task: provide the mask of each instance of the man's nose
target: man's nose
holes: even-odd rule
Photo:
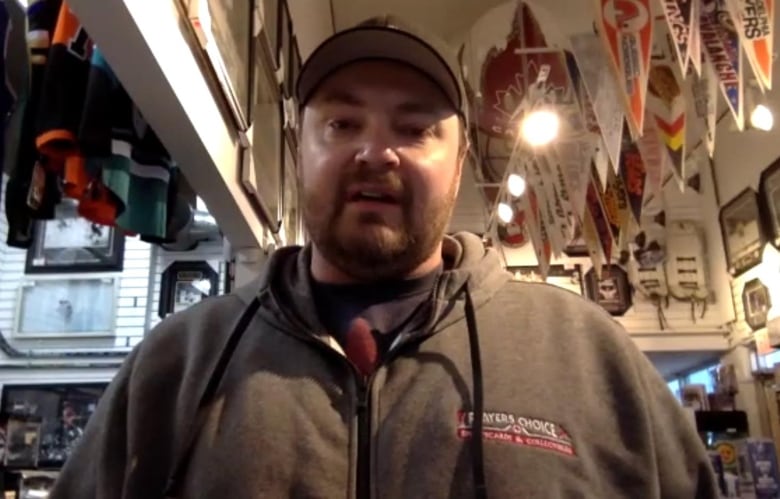
[[[356,154],[356,162],[363,167],[376,168],[392,168],[400,165],[400,159],[395,149],[393,141],[394,137],[392,131],[383,126],[372,126],[366,128],[362,134],[360,146]]]

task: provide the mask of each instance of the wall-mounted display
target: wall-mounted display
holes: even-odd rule
[[[745,283],[742,292],[742,298],[745,321],[753,331],[763,328],[766,326],[768,312],[771,306],[770,294],[768,290],[759,279],[754,279]]]
[[[218,274],[206,261],[177,261],[172,264],[163,272],[162,279],[158,315],[163,318],[170,314],[184,310],[210,296],[217,296],[219,289]]]
[[[598,278],[593,267],[585,274],[584,283],[585,292],[587,297],[598,304],[613,316],[622,316],[633,306],[631,288],[627,274],[619,265],[608,265],[603,267],[601,278]]]
[[[115,327],[119,278],[111,276],[96,277],[89,274],[64,277],[58,276],[41,276],[23,281],[19,287],[14,334],[15,338],[63,338],[86,337],[108,337],[114,335]]]
[[[780,248],[780,159],[778,159],[762,172],[760,179],[759,196],[759,203],[766,233],[768,239],[775,247]]]
[[[95,411],[99,400],[107,387],[107,383],[91,383],[87,384],[70,384],[4,385],[2,392],[2,411],[3,419],[8,419],[9,444],[12,438],[16,438],[15,450],[10,458],[12,462],[25,461],[20,466],[32,468],[58,468],[63,465],[78,443],[89,419]],[[33,450],[31,441],[32,437],[28,437],[24,445],[19,444],[19,437],[12,437],[11,433],[18,433],[22,431],[36,437]]]
[[[726,256],[728,272],[733,276],[739,275],[761,262],[761,254],[765,238],[759,214],[758,196],[755,190],[747,188],[721,208],[719,218]]]
[[[52,471],[35,471],[25,470],[20,473],[20,477],[17,495],[18,499],[36,499],[49,497],[50,492],[53,488],[59,473]]]
[[[6,448],[4,465],[9,468],[33,468],[38,467],[40,438],[41,434],[41,422],[39,418],[33,417],[12,415],[8,418],[6,430]]]
[[[112,227],[97,224],[75,215],[54,220],[40,221],[35,224],[33,245],[28,249],[25,272],[29,274],[77,273],[94,272],[121,272],[123,267],[125,235]]]

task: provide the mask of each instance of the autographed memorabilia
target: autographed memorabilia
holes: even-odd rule
[[[591,268],[585,275],[584,284],[586,294],[589,299],[597,303],[613,316],[622,316],[632,305],[631,287],[629,283],[627,274],[619,265],[612,264],[603,267],[600,280],[596,274],[595,269]]]
[[[763,328],[766,326],[768,312],[771,307],[771,302],[769,292],[759,279],[753,279],[745,284],[742,291],[743,308],[745,317],[745,321],[753,331]]]
[[[729,273],[733,276],[739,275],[761,262],[761,254],[765,240],[764,230],[760,222],[758,196],[753,189],[748,188],[743,191],[721,209],[719,217]]]
[[[163,272],[158,314],[161,319],[170,314],[184,310],[210,296],[216,296],[218,292],[218,274],[207,261],[177,261],[172,264]]]

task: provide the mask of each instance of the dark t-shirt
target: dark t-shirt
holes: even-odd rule
[[[346,333],[354,319],[361,317],[371,325],[373,335],[376,340],[380,356],[385,354],[399,334],[419,328],[427,320],[430,310],[430,298],[436,281],[442,269],[438,269],[420,278],[367,284],[331,284],[318,282],[311,277],[312,290],[319,320],[329,333],[343,346]]]

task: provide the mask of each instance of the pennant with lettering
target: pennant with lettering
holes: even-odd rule
[[[528,184],[525,196],[520,196],[519,201],[523,207],[523,211],[528,214],[527,219],[528,227],[541,275],[546,278],[549,270],[552,253],[552,249],[542,216],[539,201],[534,186]]]
[[[629,134],[625,132],[621,155],[621,159],[619,167],[619,175],[624,182],[631,212],[637,225],[641,225],[641,216],[643,205],[646,180],[646,171],[643,160],[637,145],[630,138]]]
[[[643,135],[636,143],[641,155],[646,172],[645,199],[645,203],[654,196],[659,195],[662,189],[662,183],[667,169],[671,169],[669,156],[666,151],[666,147],[659,133],[655,120],[649,119],[645,121]]]
[[[773,43],[774,11],[774,0],[726,0],[727,7],[735,24],[741,42],[749,63],[761,87],[766,90],[771,90],[772,81]]]
[[[691,11],[691,25],[689,45],[689,62],[688,66],[689,70],[692,67],[697,76],[701,76],[702,66],[702,50],[700,24],[700,13],[701,7],[700,0],[696,0],[692,2]],[[690,73],[685,73],[686,77]]]
[[[721,89],[735,120],[739,130],[744,130],[744,103],[743,82],[741,73],[742,61],[742,51],[739,44],[739,35],[734,29],[728,13],[722,0],[702,0],[702,11],[700,17],[700,24],[702,43],[706,53],[715,70]]]
[[[595,171],[595,167],[591,164],[591,174],[588,186],[586,199],[587,213],[591,216],[599,243],[601,249],[606,263],[611,262],[614,240],[610,226],[601,198],[601,188],[598,184],[597,175]]]
[[[580,74],[581,80],[584,85],[584,94],[591,103],[592,108],[602,140],[610,159],[611,165],[618,165],[625,113],[620,99],[614,98],[620,92],[611,67],[611,63],[602,43],[597,35],[586,33],[570,37],[571,46]]]
[[[598,9],[596,17],[596,26],[608,53],[611,57],[613,69],[616,73],[620,89],[625,102],[625,109],[632,137],[636,138],[641,135],[643,125],[653,32],[653,19],[651,11],[650,0],[594,0]]]
[[[693,79],[691,86],[696,117],[700,119],[705,125],[705,136],[703,137],[709,156],[713,158],[715,149],[715,137],[717,126],[717,109],[718,87],[718,79],[713,67],[707,57],[705,59],[701,76]]]
[[[605,264],[604,255],[603,255],[596,227],[590,212],[586,210],[582,220],[582,235],[597,277],[601,278],[602,269]]]
[[[648,87],[648,110],[656,126],[657,132],[663,141],[670,165],[680,184],[684,185],[685,169],[686,113],[687,105],[681,82],[683,73],[679,73],[675,64],[674,41],[664,31],[662,22],[657,22],[656,27],[656,33]]]
[[[620,179],[611,168],[607,177],[607,182],[602,199],[609,224],[615,241],[621,241],[621,233],[627,226],[627,222],[630,216],[627,195],[625,191],[625,187]]]
[[[543,221],[550,242],[552,254],[557,257],[561,255],[568,241],[568,235],[570,231],[568,226],[569,220],[561,199],[555,189],[554,178],[544,157],[538,156],[525,162],[527,173],[526,177],[535,187],[535,191]]]
[[[680,69],[682,75],[687,75],[688,65],[690,57],[689,51],[690,47],[689,43],[691,36],[692,20],[693,22],[692,12],[695,0],[661,0],[668,28],[674,43],[676,59],[678,61]]]

